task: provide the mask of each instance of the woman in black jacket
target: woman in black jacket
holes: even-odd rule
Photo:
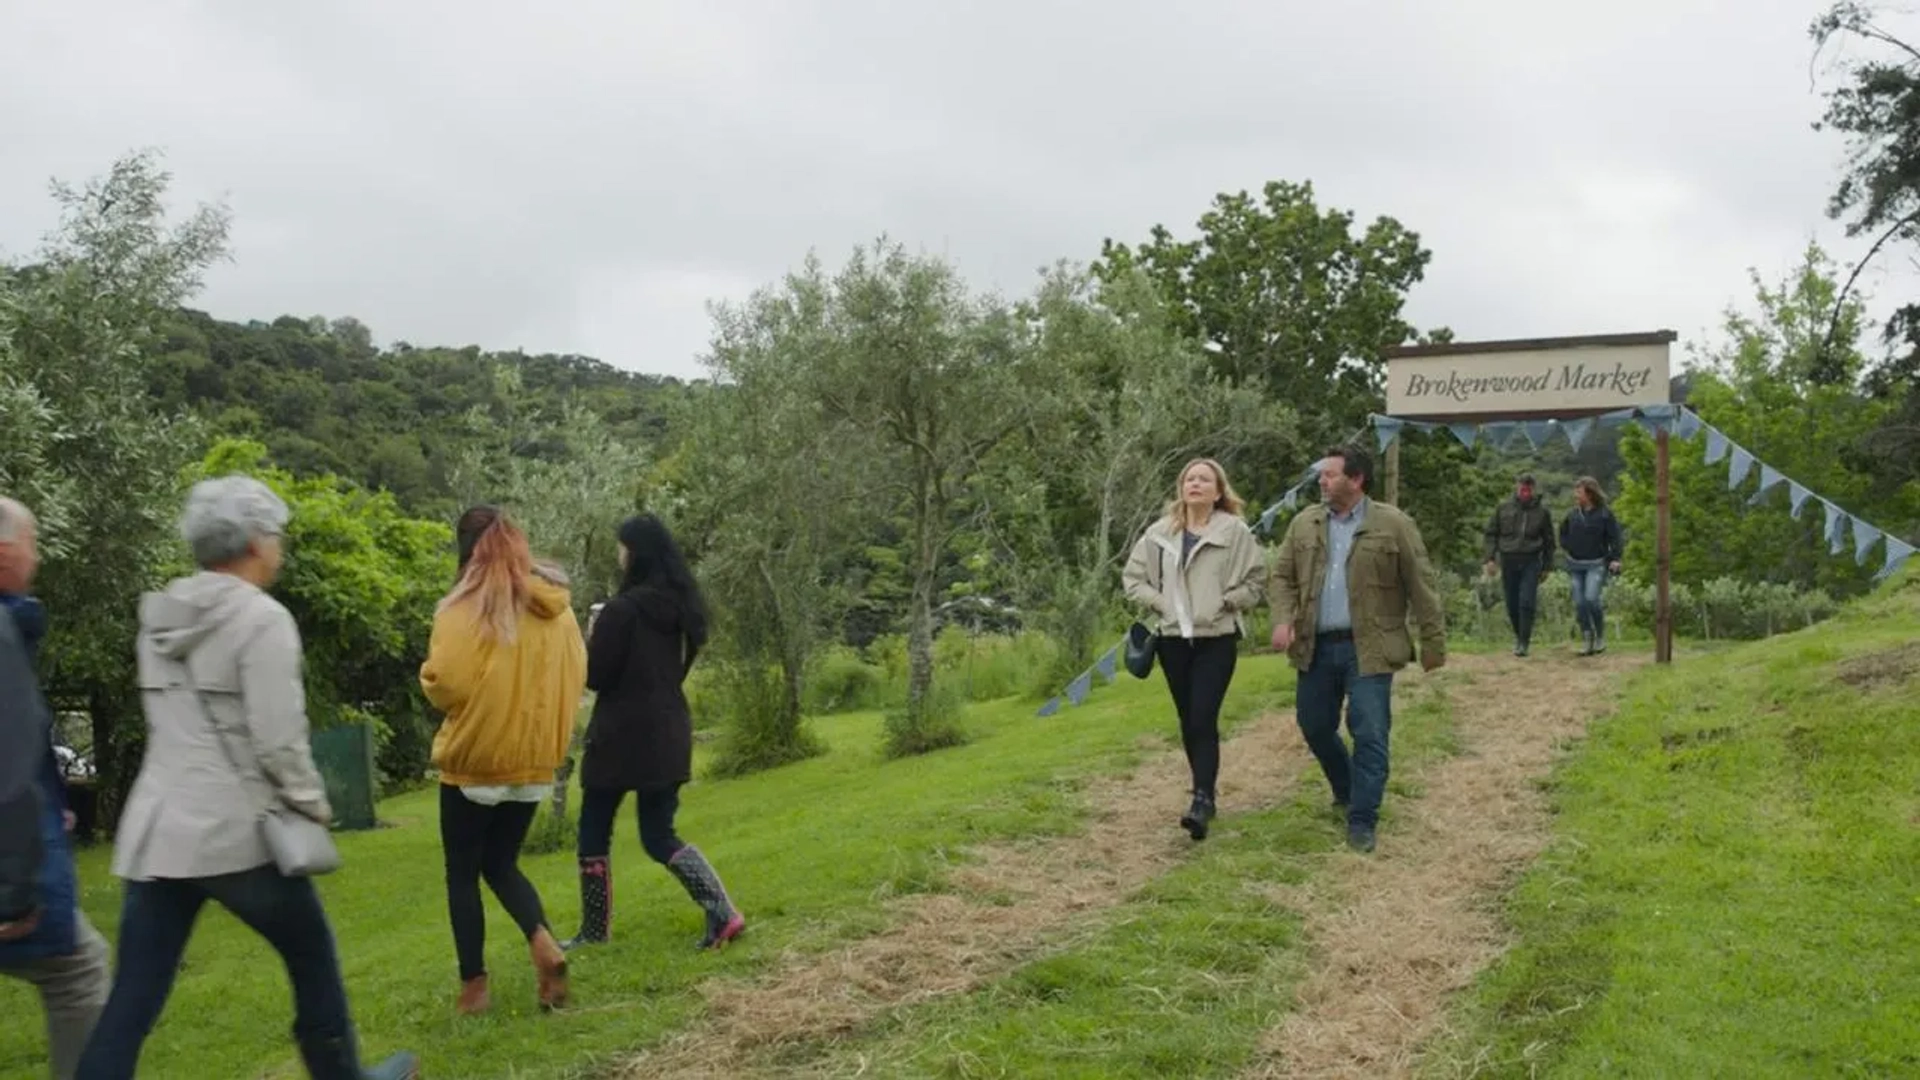
[[[1582,477],[1575,484],[1576,508],[1563,519],[1560,530],[1560,542],[1571,579],[1576,618],[1583,635],[1584,645],[1579,656],[1596,655],[1605,651],[1605,615],[1602,592],[1607,575],[1620,573],[1624,547],[1620,525],[1608,507],[1606,495],[1592,477]]]
[[[700,948],[718,948],[739,935],[746,926],[710,864],[694,846],[682,842],[673,830],[679,790],[691,777],[692,723],[682,684],[707,637],[707,612],[698,586],[669,530],[653,515],[640,515],[623,523],[617,533],[624,576],[621,592],[604,606],[592,626],[588,648],[588,688],[597,695],[585,742],[581,774],[583,792],[578,837],[583,912],[581,930],[565,947],[608,941],[612,904],[609,852],[614,821],[627,792],[636,794],[640,841],[647,854],[669,870],[706,914],[706,930]]]

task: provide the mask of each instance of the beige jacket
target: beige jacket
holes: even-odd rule
[[[254,586],[228,574],[199,573],[143,598],[136,647],[139,682],[148,731],[144,757],[117,831],[113,873],[129,880],[204,877],[244,871],[273,862],[259,829],[263,811],[276,802],[324,824],[331,818],[330,804],[311,754],[302,675],[302,644],[293,617],[279,602]]]
[[[1244,519],[1227,512],[1214,512],[1189,557],[1183,559],[1183,538],[1180,526],[1171,519],[1161,519],[1148,528],[1134,546],[1123,574],[1125,594],[1152,613],[1150,624],[1160,636],[1188,639],[1223,636],[1247,631],[1243,615],[1262,601],[1263,552]]]

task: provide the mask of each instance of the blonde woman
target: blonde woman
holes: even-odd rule
[[[462,984],[456,1007],[463,1015],[484,1012],[490,1005],[485,952],[485,919],[479,883],[484,879],[528,941],[540,1007],[557,1008],[567,1003],[568,989],[565,956],[548,926],[540,895],[518,867],[518,856],[540,802],[550,794],[554,774],[568,752],[575,714],[585,688],[585,646],[564,582],[556,571],[535,565],[526,535],[495,506],[469,509],[456,528],[461,567],[457,583],[438,608],[420,681],[428,700],[447,715],[434,740],[432,761],[440,773],[440,822],[449,910]]]
[[[1216,811],[1216,786],[1219,767],[1219,714],[1236,666],[1238,641],[1245,633],[1244,615],[1262,600],[1262,560],[1259,546],[1241,515],[1245,502],[1233,491],[1223,466],[1210,458],[1191,461],[1179,474],[1175,496],[1164,514],[1135,544],[1123,575],[1126,596],[1151,612],[1149,623],[1157,632],[1156,654],[1174,703],[1192,778],[1192,802],[1179,823],[1195,840],[1204,839]]]

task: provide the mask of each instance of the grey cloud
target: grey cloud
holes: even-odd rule
[[[183,198],[228,194],[236,214],[235,262],[211,274],[204,304],[225,317],[352,313],[386,339],[581,352],[642,369],[695,375],[709,325],[704,303],[774,280],[815,247],[831,261],[883,231],[913,246],[948,253],[980,286],[1019,293],[1055,258],[1091,259],[1103,237],[1139,240],[1155,222],[1186,231],[1216,191],[1255,188],[1270,178],[1313,179],[1323,203],[1397,217],[1423,234],[1436,259],[1408,308],[1414,321],[1478,337],[1672,327],[1691,335],[1746,293],[1746,266],[1783,271],[1812,234],[1852,254],[1821,213],[1841,148],[1807,129],[1820,105],[1808,86],[1807,0],[1625,2],[1603,9],[1520,3],[1041,2],[934,5],[862,0],[516,4],[343,0],[323,5],[68,0],[65,5],[14,5],[0,20],[0,246],[20,250],[50,223],[46,176],[85,177],[133,145],[165,145]]]

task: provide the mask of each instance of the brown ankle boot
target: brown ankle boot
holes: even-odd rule
[[[536,971],[538,1002],[543,1009],[557,1009],[566,1007],[569,991],[565,953],[547,928],[541,926],[529,940],[531,958]]]
[[[490,1007],[490,999],[487,976],[483,974],[464,981],[456,1005],[457,1012],[463,1015],[475,1015],[486,1012]]]

